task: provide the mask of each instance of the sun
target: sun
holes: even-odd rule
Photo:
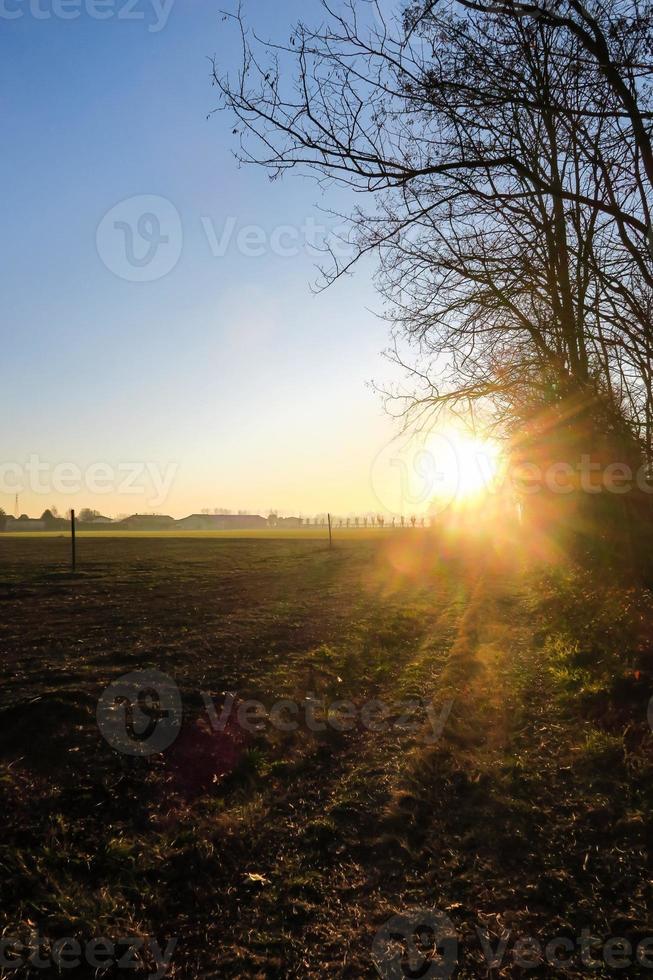
[[[370,472],[371,484],[377,499],[385,511],[398,518],[414,516],[434,518],[451,507],[464,506],[467,512],[470,507],[481,506],[486,497],[498,487],[497,477],[504,457],[499,443],[493,439],[481,437],[458,425],[450,424],[425,432],[412,433],[410,438],[394,438],[375,458]]]
[[[453,441],[458,463],[458,482],[459,496],[464,498],[488,492],[497,475],[499,462],[499,447],[493,440],[474,438],[461,434],[456,434]]]
[[[468,503],[490,492],[499,472],[501,452],[500,446],[494,439],[478,437],[458,428],[450,427],[433,434],[427,442],[426,448],[433,462],[435,497],[446,496],[451,502]]]

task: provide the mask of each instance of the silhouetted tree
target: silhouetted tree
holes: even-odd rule
[[[337,258],[324,274],[326,284],[346,272],[359,257],[375,251],[380,257],[380,286],[389,303],[389,316],[413,346],[410,358],[395,343],[389,355],[413,373],[416,389],[394,403],[395,391],[385,390],[393,409],[414,419],[441,408],[493,407],[500,419],[522,421],[524,396],[531,391],[544,411],[553,391],[557,399],[600,400],[604,405],[595,422],[606,429],[623,416],[649,453],[653,431],[653,265],[645,243],[650,234],[649,201],[653,184],[651,69],[651,12],[628,0],[585,5],[580,0],[534,3],[511,0],[454,0],[448,5],[428,0],[403,5],[403,16],[376,29],[365,26],[363,3],[347,0],[337,8],[325,3],[325,19],[317,30],[300,23],[287,44],[266,46],[242,29],[243,69],[234,83],[214,72],[224,100],[237,117],[242,159],[269,167],[275,174],[295,168],[318,172],[372,197],[372,208],[351,214],[352,259]]]

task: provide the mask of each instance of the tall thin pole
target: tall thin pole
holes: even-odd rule
[[[74,574],[76,571],[76,524],[75,511],[71,509],[71,535],[72,557],[72,570]]]
[[[331,516],[329,512],[328,514],[328,518],[329,538],[329,544],[330,550],[332,547],[332,525]]]

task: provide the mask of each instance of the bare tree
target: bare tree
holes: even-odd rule
[[[323,276],[326,284],[349,270],[358,257],[375,250],[381,257],[380,286],[388,302],[388,315],[398,327],[391,355],[408,369],[413,382],[401,409],[414,415],[442,405],[469,410],[470,403],[491,404],[498,414],[520,419],[526,399],[601,398],[608,416],[624,417],[648,449],[651,435],[651,295],[653,270],[644,240],[650,224],[647,200],[653,177],[649,144],[651,14],[620,0],[589,6],[565,0],[548,7],[508,0],[498,3],[470,0],[411,3],[400,22],[373,30],[363,24],[364,0],[352,0],[337,12],[324,3],[326,19],[317,32],[300,22],[287,45],[261,43],[238,19],[244,61],[235,80],[214,73],[225,102],[237,117],[242,160],[267,165],[275,175],[299,167],[371,196],[372,209],[355,208],[350,216],[355,256],[343,264],[335,257]]]

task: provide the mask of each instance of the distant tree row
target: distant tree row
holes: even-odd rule
[[[434,526],[436,520],[432,517],[417,516],[413,515],[409,517],[404,516],[388,518],[381,514],[358,517],[343,517],[331,516],[332,526],[339,528],[366,528],[376,527],[380,528],[389,527],[417,527]],[[326,527],[328,523],[328,515],[319,515],[313,518],[297,518],[299,526],[313,526]]]

